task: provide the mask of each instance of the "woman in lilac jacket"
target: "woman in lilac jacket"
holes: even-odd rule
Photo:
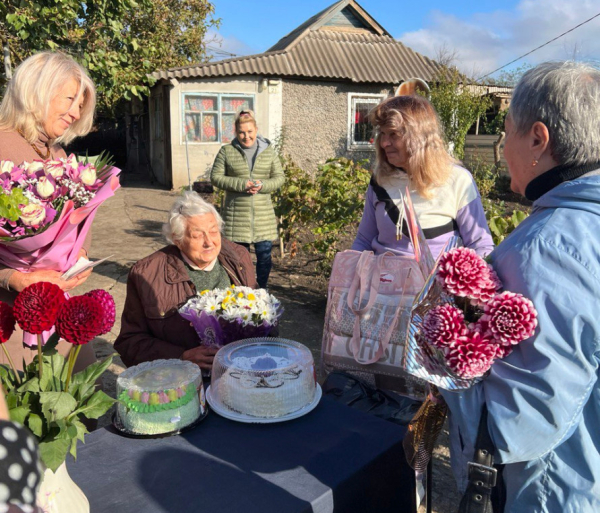
[[[377,155],[372,179],[367,192],[364,212],[352,249],[360,251],[373,251],[376,255],[387,251],[401,255],[414,255],[403,213],[402,200],[408,185],[414,208],[433,255],[436,259],[450,237],[454,235],[461,236],[464,246],[474,249],[479,255],[486,255],[493,250],[493,242],[487,224],[479,193],[471,174],[461,166],[457,165],[446,149],[439,120],[434,109],[426,98],[415,95],[389,98],[376,107],[370,116],[378,131],[375,143]]]

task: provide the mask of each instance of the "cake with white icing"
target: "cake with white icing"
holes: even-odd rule
[[[291,341],[265,338],[237,342],[224,347],[215,356],[211,381],[212,393],[222,406],[233,412],[260,418],[277,418],[291,414],[311,404],[315,398],[316,384],[314,361],[310,350],[301,344]]]
[[[188,361],[176,360],[157,360],[150,362],[145,362],[124,371],[117,379],[117,419],[118,423],[126,432],[142,435],[156,435],[178,431],[194,422],[204,413],[206,408],[200,370],[198,366]]]

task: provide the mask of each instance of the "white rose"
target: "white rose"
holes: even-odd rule
[[[43,205],[31,203],[21,209],[21,214],[20,218],[24,225],[29,226],[37,226],[45,219],[46,215],[46,211]]]
[[[8,160],[4,160],[0,162],[0,173],[10,173],[15,166],[14,162]]]
[[[43,176],[38,179],[38,183],[36,185],[36,190],[40,197],[45,199],[51,196],[54,192],[55,188],[53,184],[49,181],[47,177]]]
[[[77,158],[74,154],[71,154],[71,155],[64,159],[60,159],[66,164],[75,169],[78,167],[78,163]]]
[[[32,162],[24,162],[22,166],[25,171],[29,174],[33,174],[39,171],[44,169],[44,165],[43,161],[36,160]]]
[[[55,160],[45,162],[45,174],[50,175],[56,178],[62,177],[64,173],[64,166],[62,162]]]
[[[80,176],[81,181],[84,185],[91,186],[96,182],[96,170],[92,167],[91,166],[86,168],[81,171]]]

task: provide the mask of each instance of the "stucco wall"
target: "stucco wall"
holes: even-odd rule
[[[295,163],[308,172],[314,172],[318,164],[333,156],[342,156],[357,160],[366,158],[373,159],[375,152],[348,150],[347,142],[349,110],[349,93],[392,95],[393,87],[384,88],[380,85],[370,85],[360,84],[290,80],[284,79],[283,84],[283,117],[284,151],[291,156]]]
[[[183,93],[215,93],[248,94],[254,95],[255,100],[254,109],[256,113],[259,133],[272,139],[281,127],[281,97],[282,85],[281,80],[275,79],[266,80],[261,77],[250,77],[245,79],[232,78],[204,80],[198,79],[187,79],[173,82],[169,88],[169,99],[172,187],[177,189],[188,184],[188,174],[185,142],[182,134],[183,126]],[[208,178],[215,157],[221,147],[221,143],[193,143],[188,141],[188,150],[191,181]]]

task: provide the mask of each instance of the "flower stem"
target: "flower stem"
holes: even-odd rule
[[[9,352],[4,344],[1,344],[4,351],[11,367],[16,376],[16,380],[19,384],[19,386],[22,382],[18,372],[15,366],[11,356]]]
[[[72,347],[69,354],[68,369],[68,373],[66,382],[65,387],[65,391],[68,392],[68,388],[70,383],[73,369],[79,353],[81,349],[82,345],[77,345],[76,347]]]
[[[37,334],[37,350],[38,354],[39,378],[41,381],[43,374],[43,368],[42,347],[42,336],[41,334]]]

